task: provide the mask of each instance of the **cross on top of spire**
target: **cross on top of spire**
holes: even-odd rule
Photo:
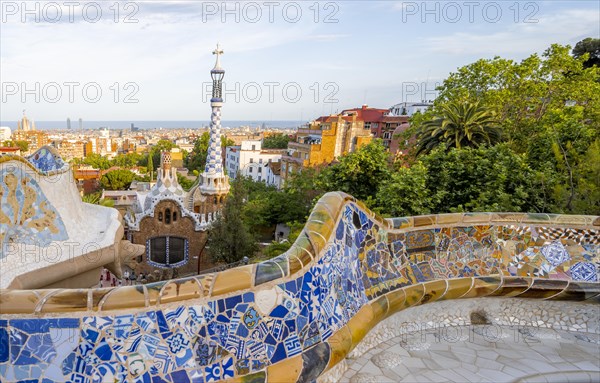
[[[217,43],[217,47],[212,53],[212,54],[217,56],[216,59],[215,68],[214,66],[213,71],[218,70],[220,71],[223,70],[220,65],[220,56],[225,53],[224,52],[220,47],[220,44]]]

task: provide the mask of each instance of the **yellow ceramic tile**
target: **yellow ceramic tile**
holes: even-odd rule
[[[525,217],[525,213],[491,213],[491,222],[513,223],[518,223]]]
[[[567,287],[560,293],[547,299],[552,300],[558,300],[583,301],[591,298],[597,295],[597,286],[595,287],[590,286],[588,283],[570,281]],[[598,285],[595,282],[594,285]]]
[[[88,289],[65,289],[50,294],[44,299],[44,303],[39,311],[43,313],[52,312],[63,312],[86,311],[88,307]]]
[[[405,308],[405,293],[404,289],[399,289],[399,290],[391,292],[387,294],[388,304],[388,316],[393,314]]]
[[[578,215],[558,215],[555,221],[557,225],[578,226],[584,226],[592,224],[595,217]]]
[[[148,305],[153,305],[158,304],[161,290],[168,281],[160,281],[158,282],[150,283],[145,285],[148,302]]]
[[[426,215],[422,216],[417,216],[413,217],[413,226],[416,227],[428,226],[435,225],[436,223],[436,216],[434,215]]]
[[[490,214],[486,213],[464,213],[463,215],[462,222],[471,224],[476,223],[486,223],[490,222],[491,218]]]
[[[0,290],[0,314],[28,314],[33,313],[40,300],[52,290],[41,290],[37,292],[32,290]]]
[[[105,288],[99,288],[91,290],[91,306],[92,310],[99,310],[99,307],[104,297],[108,295],[115,288],[109,287]]]
[[[376,299],[376,300],[370,303],[373,308],[373,319],[374,323],[377,323],[385,318],[387,315],[389,307],[389,304],[386,296],[385,295]]]
[[[425,290],[423,285],[424,284],[420,283],[403,289],[406,296],[405,307],[409,307],[414,306],[420,304],[421,301],[424,295]]]
[[[202,297],[206,297],[210,296],[210,292],[215,278],[215,274],[204,274],[206,275],[197,276],[195,277],[202,289]]]
[[[352,340],[351,333],[347,326],[344,326],[331,336],[327,341],[330,346],[331,353],[330,354],[330,359],[326,369],[327,370],[334,366],[338,363],[343,360],[350,351],[352,346]]]
[[[302,358],[302,353],[297,355],[283,360],[267,367],[267,383],[281,383],[296,382],[302,370],[303,363]]]
[[[495,292],[501,285],[502,278],[499,276],[495,277],[488,277],[478,278],[480,277],[473,278],[473,284],[470,290],[460,298],[466,298],[485,297]]]
[[[191,299],[197,299],[202,297],[202,293],[201,288],[195,278],[187,278],[186,279],[174,280],[167,283],[163,288],[161,292],[160,303],[166,303]]]
[[[473,278],[467,277],[465,278],[461,278],[451,279],[447,280],[448,284],[448,288],[446,294],[439,300],[453,299],[457,299],[461,297],[467,293],[471,288],[473,284]]]
[[[518,295],[519,298],[528,298],[547,299],[557,295],[563,292],[567,287],[569,283],[567,280],[549,279],[543,279],[539,278],[533,280],[533,283],[530,288],[521,294]]]
[[[448,286],[446,280],[439,280],[435,281],[429,282],[424,283],[425,292],[422,301],[421,299],[421,304],[433,302],[443,297],[446,292]]]
[[[450,214],[440,214],[436,215],[436,223],[439,225],[446,225],[460,223],[462,220],[462,214],[454,213]]]
[[[251,288],[252,286],[253,265],[246,265],[217,273],[213,287],[211,296],[216,296],[232,292]]]
[[[300,260],[304,267],[309,266],[313,259],[313,255],[307,248],[301,247],[299,253],[298,251],[297,258]]]
[[[374,315],[372,306],[367,304],[358,311],[353,318],[351,318],[347,324],[348,329],[350,330],[352,342],[352,348],[356,347],[368,332],[373,326],[373,321]]]
[[[342,210],[342,207],[344,203],[344,198],[339,193],[333,192],[329,192],[324,195],[318,202],[325,204],[328,208],[331,213],[334,220]]]
[[[514,277],[503,277],[502,286],[497,290],[489,296],[494,296],[513,297],[518,295],[528,290],[532,283],[532,278]]]
[[[100,303],[99,309],[103,311],[131,308],[144,307],[146,306],[146,299],[143,287],[141,286],[124,286],[114,288],[106,295],[104,297]]]
[[[314,249],[315,256],[319,256],[326,248],[329,238],[324,236],[320,231],[308,230],[306,232],[313,246],[305,248],[307,250],[306,254],[308,255],[307,262],[309,264],[312,259],[312,255],[309,249]]]
[[[300,271],[303,267],[302,263],[299,258],[295,255],[290,255],[288,259],[289,260],[290,274],[291,275]]]

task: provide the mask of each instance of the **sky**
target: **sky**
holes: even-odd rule
[[[0,122],[17,121],[24,112],[35,121],[57,121],[66,119],[147,121],[152,120],[208,120],[210,116],[210,70],[216,61],[212,53],[218,42],[225,53],[220,61],[226,72],[224,82],[225,104],[221,113],[224,120],[307,120],[364,104],[385,109],[399,102],[436,98],[434,88],[450,73],[481,58],[505,57],[519,61],[534,53],[540,54],[553,43],[573,45],[587,36],[600,38],[600,1],[296,1],[216,2],[208,1],[1,1],[0,47],[0,80],[2,87]]]

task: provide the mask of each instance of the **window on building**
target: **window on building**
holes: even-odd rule
[[[250,150],[255,151],[256,150],[255,147],[255,145],[252,145],[252,149]]]
[[[253,169],[251,166],[248,170],[249,173],[253,173]]]
[[[170,224],[171,222],[171,211],[168,207],[165,211],[165,224]]]
[[[261,158],[259,158],[259,163],[262,164],[263,163],[263,159]]]
[[[188,243],[187,239],[177,237],[164,236],[152,238],[147,241],[147,259],[150,264],[157,267],[175,267],[183,265],[187,262],[188,254]]]
[[[249,163],[253,163],[254,162],[252,157],[251,159],[250,157],[249,162]]]
[[[365,122],[364,125],[364,129],[371,129],[371,122]]]
[[[173,222],[177,221],[177,213],[175,210],[172,215],[172,220]]]
[[[260,174],[258,177],[258,181],[260,182],[262,177]]]
[[[163,220],[163,214],[164,213],[160,212],[158,214],[158,219],[161,223]]]
[[[262,173],[262,169],[260,166],[257,171],[259,174]]]

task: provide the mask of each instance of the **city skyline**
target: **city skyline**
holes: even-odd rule
[[[434,88],[451,72],[478,59],[499,56],[519,61],[533,52],[540,54],[553,43],[573,45],[585,37],[599,35],[599,4],[594,2],[451,2],[452,6],[442,2],[365,2],[275,3],[257,3],[262,10],[248,7],[248,3],[227,3],[225,10],[219,2],[124,2],[102,5],[102,16],[95,20],[95,2],[81,2],[82,6],[71,9],[73,20],[65,3],[51,2],[61,7],[61,17],[55,22],[56,10],[41,2],[37,14],[33,5],[27,10],[7,7],[13,2],[3,2],[3,29],[0,55],[3,95],[2,122],[17,121],[25,108],[35,121],[65,121],[69,117],[92,121],[119,120],[205,121],[204,109],[210,100],[210,79],[206,74],[213,64],[210,49],[219,41],[228,56],[228,73],[224,80],[224,97],[230,120],[265,121],[307,121],[320,116],[365,104],[386,108],[396,103],[435,98]],[[87,16],[82,17],[85,4]]]

